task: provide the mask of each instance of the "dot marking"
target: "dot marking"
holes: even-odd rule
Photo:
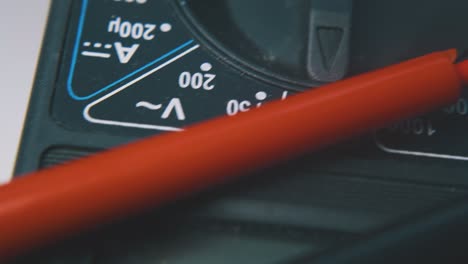
[[[200,68],[202,71],[207,72],[211,70],[212,70],[212,65],[209,63],[203,63]]]
[[[161,23],[160,29],[161,31],[166,33],[167,32],[171,31],[172,29],[172,25],[168,23],[163,23],[162,25]]]
[[[255,96],[257,100],[262,101],[266,99],[267,98],[267,94],[264,92],[258,92]]]

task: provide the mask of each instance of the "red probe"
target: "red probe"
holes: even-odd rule
[[[184,132],[167,134],[146,139],[117,148],[80,160],[20,177],[8,185],[0,187],[0,260],[86,230],[99,224],[169,202],[215,185],[227,182],[253,170],[261,169],[368,131],[380,128],[392,122],[411,117],[456,101],[460,95],[463,83],[468,83],[468,61],[454,66],[456,51],[450,51],[434,53],[399,64],[315,89],[293,96],[286,100],[269,103],[261,108],[232,117],[222,117],[187,128]]]

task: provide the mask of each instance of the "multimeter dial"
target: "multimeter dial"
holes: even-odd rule
[[[289,95],[287,90],[269,85],[247,78],[238,78],[242,73],[230,68],[209,52],[189,33],[185,26],[176,16],[173,6],[167,2],[151,1],[144,2],[112,1],[95,1],[85,0],[75,2],[75,8],[80,11],[76,18],[76,31],[71,31],[66,62],[63,68],[66,72],[61,83],[63,87],[57,92],[54,115],[66,125],[78,129],[93,129],[124,132],[128,128],[149,133],[160,131],[181,131],[184,126],[221,115],[235,115],[261,106],[269,100],[275,98],[285,98]]]
[[[137,136],[167,131],[181,131],[185,126],[221,115],[234,115],[262,106],[270,99],[285,99],[297,90],[311,88],[343,77],[348,70],[353,74],[369,70],[435,50],[447,49],[456,43],[461,46],[468,43],[463,36],[464,30],[457,21],[464,4],[460,3],[450,6],[451,18],[442,22],[429,20],[431,7],[438,6],[436,0],[426,3],[428,11],[420,13],[415,21],[413,12],[401,10],[396,3],[375,4],[371,1],[355,3],[347,0],[321,1],[235,1],[231,0],[215,1],[180,0],[176,1],[147,1],[83,0],[73,2],[73,10],[58,87],[54,98],[53,115],[62,125],[71,129]],[[468,115],[466,98],[462,98],[454,105],[432,116],[408,120],[377,133],[375,141],[377,147],[388,153],[460,160],[468,159],[468,154],[459,142],[447,143],[459,138],[466,130],[464,121]],[[424,29],[428,22],[432,28],[440,28],[449,23],[452,27],[450,33],[440,30],[445,36],[441,38]],[[397,27],[391,23],[396,16],[402,21]],[[367,14],[368,6],[372,6],[373,13]],[[423,40],[431,45],[420,45]]]
[[[465,21],[468,2],[464,0],[388,1],[356,0],[53,0],[49,25],[17,163],[16,175],[55,165],[147,136],[164,132],[177,133],[189,125],[222,115],[232,116],[261,107],[273,99],[284,100],[305,89],[320,89],[321,85],[434,51],[468,47]],[[357,239],[411,214],[468,194],[468,143],[466,139],[468,110],[467,93],[459,101],[426,116],[404,121],[377,132],[253,175],[249,180],[186,200],[169,208],[113,228],[65,250],[53,250],[61,253],[48,263],[76,262],[85,263],[274,263],[290,260],[307,253],[318,253],[330,246]],[[217,157],[204,157],[215,162]]]
[[[224,0],[220,1],[212,0],[205,1],[183,0],[178,2],[182,10],[183,15],[195,29],[206,44],[223,56],[227,56],[231,65],[271,83],[299,90],[316,86],[326,82],[335,81],[344,77],[347,72],[349,60],[353,5],[351,0],[305,0],[295,1],[273,0],[246,1]]]

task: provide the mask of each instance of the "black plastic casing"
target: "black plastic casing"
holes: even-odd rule
[[[404,218],[423,212],[430,208],[464,196],[468,193],[468,166],[465,162],[393,155],[382,151],[375,144],[372,135],[363,137],[328,150],[262,172],[247,182],[240,182],[139,216],[124,220],[43,249],[21,259],[17,263],[60,263],[95,264],[159,263],[262,263],[285,262],[307,255],[307,261],[320,252],[335,245],[354,241]],[[132,141],[140,137],[139,133],[108,133],[88,129],[73,130],[52,117],[52,103],[60,75],[68,72],[63,61],[67,37],[72,33],[72,0],[53,0],[43,46],[15,170],[17,176]],[[366,44],[370,46],[358,50],[369,49],[368,57],[361,57],[356,51],[351,59],[351,72],[356,73],[404,59],[403,55],[396,57],[391,53],[385,56],[374,56],[379,50],[371,44],[376,41],[363,30],[353,34],[354,45]],[[408,56],[414,56],[427,51],[414,49],[403,53]],[[443,48],[446,43],[434,43],[434,49]],[[195,39],[203,41],[196,31],[192,30]],[[392,47],[407,45],[396,40]],[[411,39],[411,35],[401,35],[402,39]],[[354,19],[359,23],[363,16]],[[176,10],[173,15],[181,15]]]

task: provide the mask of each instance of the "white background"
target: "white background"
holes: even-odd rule
[[[29,0],[25,1],[9,0],[1,0],[0,15],[0,96],[1,100],[0,107],[0,183],[8,181],[11,177],[21,133],[24,118],[26,111],[43,34],[45,27],[49,4],[49,0]]]

